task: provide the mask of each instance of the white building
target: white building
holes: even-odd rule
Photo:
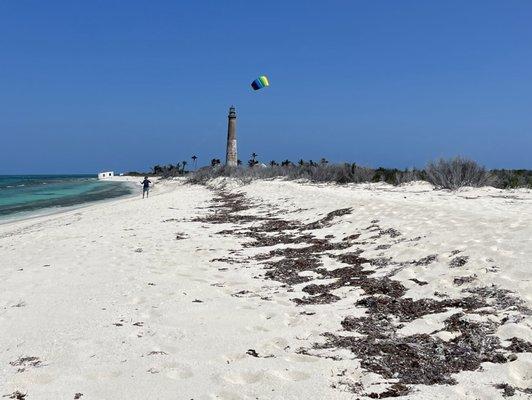
[[[110,178],[114,176],[114,172],[112,171],[104,171],[106,172],[102,172],[98,173],[98,179],[100,180]]]

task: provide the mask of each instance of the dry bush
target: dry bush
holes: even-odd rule
[[[440,159],[436,161],[429,162],[425,169],[428,183],[429,182],[437,187],[446,189],[455,190],[465,186],[479,187],[484,186],[490,183],[490,174],[484,167],[472,160],[459,157],[449,159]]]

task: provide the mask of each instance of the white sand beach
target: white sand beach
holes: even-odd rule
[[[24,394],[26,400],[91,399],[363,399],[404,393],[403,399],[501,399],[511,391],[514,399],[531,398],[532,368],[532,190],[465,189],[458,192],[437,191],[424,182],[395,187],[383,184],[321,185],[280,181],[255,181],[245,186],[229,180],[218,180],[208,187],[173,181],[158,181],[146,201],[138,197],[115,200],[57,214],[0,225],[0,395]],[[401,368],[381,344],[404,343],[393,352],[409,354]],[[439,369],[426,368],[426,348],[432,348],[430,358]],[[366,335],[371,336],[374,347],[362,350]],[[474,341],[474,352],[460,352]]]

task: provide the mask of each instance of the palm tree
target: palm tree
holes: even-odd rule
[[[182,161],[182,168],[181,173],[184,174],[185,172],[185,168],[187,164],[187,161]]]
[[[321,164],[323,165],[328,164],[328,160],[324,159],[326,158],[321,158],[320,163]]]
[[[303,166],[305,163],[306,162],[302,159],[300,159],[298,163],[300,165],[298,166]]]
[[[280,164],[283,166],[288,166],[292,164],[290,160],[287,159],[285,160]]]
[[[198,157],[195,155],[194,154],[191,158],[193,162],[193,168],[196,169],[196,161]]]
[[[270,166],[274,167],[272,166],[277,166],[278,164],[275,160],[271,160],[273,161],[270,161],[269,165],[270,163]]]
[[[239,158],[237,161],[237,165],[242,165],[242,162]]]
[[[248,162],[249,167],[252,167],[259,163],[256,161],[256,157],[258,156],[254,151],[251,156],[252,157]]]

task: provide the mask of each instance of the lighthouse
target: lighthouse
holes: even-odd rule
[[[237,167],[237,150],[236,127],[236,111],[234,106],[229,107],[228,122],[227,142],[226,155],[226,165],[230,167]]]

